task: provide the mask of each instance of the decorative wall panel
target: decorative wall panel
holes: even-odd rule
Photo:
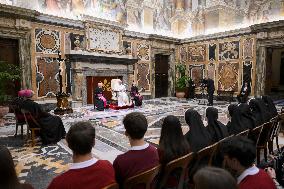
[[[239,41],[233,41],[231,42],[220,43],[219,46],[219,60],[232,60],[239,59],[240,55],[239,57]]]
[[[87,37],[89,41],[89,48],[90,50],[108,52],[120,52],[121,48],[121,33],[110,28],[94,28],[91,27],[87,28]]]
[[[150,64],[148,63],[138,63],[137,66],[137,82],[139,87],[143,87],[146,91],[150,91]]]
[[[150,45],[145,43],[138,43],[137,46],[137,58],[142,61],[150,61]]]
[[[187,60],[187,54],[186,47],[180,47],[180,61],[182,62],[186,62]]]
[[[244,39],[243,44],[243,58],[245,59],[249,59],[253,58],[254,44],[254,39],[252,38],[246,38],[248,39]]]
[[[217,46],[216,44],[209,44],[209,61],[216,61],[217,60],[216,56],[216,52]]]
[[[213,63],[209,63],[207,69],[207,73],[209,79],[210,77],[213,81],[215,78],[215,64]]]
[[[132,55],[132,45],[131,41],[123,41],[123,48],[124,54],[128,55]]]
[[[37,57],[36,60],[36,70],[37,72],[36,77],[37,87],[38,97],[47,96],[54,96],[59,90],[59,86],[58,75],[59,65],[56,59],[50,58],[41,58]]]
[[[60,33],[59,31],[40,29],[35,29],[36,48],[36,52],[40,53],[49,54],[56,54],[60,48],[61,43],[60,42]]]
[[[243,64],[243,82],[247,82],[251,83],[252,79],[252,65],[253,65],[252,61],[244,61]]]
[[[86,36],[77,34],[70,33],[71,46],[71,50],[79,50],[84,48],[84,37]]]
[[[195,65],[190,65],[189,68],[189,75],[194,81],[195,84],[199,84],[202,79],[203,79],[204,73],[204,66],[205,68],[204,64],[197,64]]]
[[[195,46],[189,46],[188,49],[188,60],[191,62],[204,62],[206,58],[206,45],[199,45]]]
[[[239,63],[232,63],[226,62],[228,63],[220,63],[219,66],[219,77],[218,86],[218,90],[231,91],[238,91],[238,79]]]

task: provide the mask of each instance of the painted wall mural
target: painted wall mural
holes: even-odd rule
[[[43,13],[74,19],[83,19],[82,15],[87,15],[128,24],[128,29],[151,33],[156,33],[164,35],[173,35],[177,37],[186,38],[194,36],[220,32],[245,27],[256,24],[284,19],[284,5],[283,0],[213,0],[205,0],[201,1],[198,7],[198,0],[186,0],[182,1],[178,0],[28,0],[0,0],[0,3],[37,10]]]

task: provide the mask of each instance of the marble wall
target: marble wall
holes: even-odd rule
[[[255,35],[244,35],[236,37],[223,37],[223,38],[184,43],[183,45],[179,46],[178,50],[180,54],[179,59],[177,62],[181,62],[187,65],[187,72],[190,77],[196,82],[194,83],[200,84],[200,80],[206,75],[211,78],[215,81],[215,89],[223,91],[235,91],[235,94],[237,94],[245,80],[251,83],[253,88],[255,85],[255,70],[256,56],[255,52],[256,50]]]

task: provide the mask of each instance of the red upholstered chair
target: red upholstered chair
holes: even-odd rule
[[[23,138],[23,127],[26,123],[24,116],[19,109],[15,108],[11,108],[15,116],[16,124],[16,129],[14,137],[15,136],[16,137],[18,132],[18,128],[20,125],[21,129],[21,138]]]

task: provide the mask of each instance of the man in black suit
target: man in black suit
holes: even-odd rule
[[[207,88],[208,98],[208,104],[206,105],[210,106],[213,106],[213,97],[215,89],[214,82],[214,81],[206,76],[205,75],[204,82]]]

